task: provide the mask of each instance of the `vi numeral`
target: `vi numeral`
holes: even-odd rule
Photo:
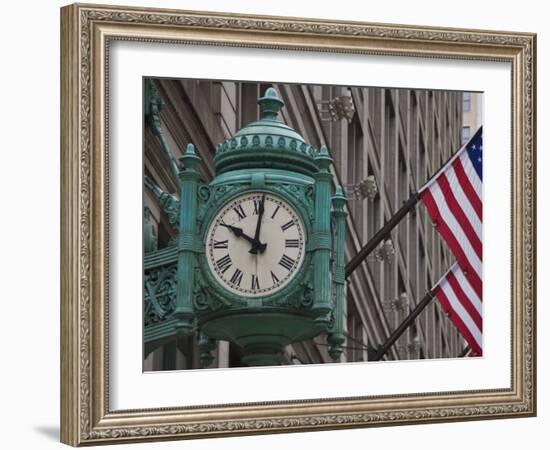
[[[252,274],[251,279],[251,289],[254,290],[259,290],[260,288],[259,281],[258,277],[254,274]]]

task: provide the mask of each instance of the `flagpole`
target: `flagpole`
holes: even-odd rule
[[[401,219],[413,209],[420,199],[418,193],[414,193],[390,219],[345,266],[345,277],[348,278],[353,272],[391,231],[401,220]]]
[[[372,355],[369,359],[371,361],[380,361],[381,359],[397,340],[414,321],[417,317],[427,306],[435,296],[430,289],[409,315],[392,333],[384,343],[383,345],[376,349],[374,351]]]
[[[401,220],[401,219],[413,209],[419,201],[421,193],[437,178],[448,165],[452,163],[469,144],[473,140],[483,131],[481,126],[476,132],[460,149],[450,156],[440,169],[431,176],[428,179],[419,190],[411,195],[411,196],[395,214],[390,219],[365,245],[345,266],[345,278],[347,279],[353,272],[368,256],[378,245],[393,229]]]

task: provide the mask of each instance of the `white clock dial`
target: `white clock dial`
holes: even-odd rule
[[[209,227],[206,237],[206,254],[208,265],[216,280],[228,290],[246,297],[259,297],[273,294],[287,285],[299,270],[304,260],[306,238],[304,226],[298,214],[290,204],[278,197],[268,193],[256,192],[243,195],[233,200],[223,207],[215,217]]]

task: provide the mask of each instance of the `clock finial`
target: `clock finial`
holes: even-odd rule
[[[259,98],[257,102],[260,106],[261,114],[261,118],[266,119],[277,120],[277,116],[281,108],[284,107],[284,102],[280,98],[277,92],[274,88],[270,87],[265,92],[263,97]]]

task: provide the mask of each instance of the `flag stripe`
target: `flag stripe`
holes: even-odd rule
[[[449,229],[458,245],[468,260],[470,266],[481,276],[481,269],[482,265],[481,261],[463,229],[449,209],[446,199],[440,189],[436,182],[425,194],[426,196],[431,195],[433,202],[433,207],[436,211],[434,221],[438,229],[443,223]],[[481,254],[481,249],[478,250]]]
[[[446,313],[448,314],[449,318],[459,331],[468,343],[472,350],[477,353],[481,355],[481,347],[468,328],[462,320],[459,315],[455,314],[449,300],[442,289],[438,288],[435,293],[438,300]]]
[[[465,216],[470,223],[480,240],[482,239],[482,223],[480,219],[477,215],[457,178],[454,167],[451,166],[446,173],[446,177],[450,186],[452,186],[452,191]]]
[[[436,181],[447,204],[449,211],[454,217],[466,236],[471,246],[480,260],[482,260],[482,244],[480,238],[474,229],[470,221],[469,221],[457,200],[445,174]]]
[[[456,296],[456,294],[451,287],[449,283],[445,283],[441,286],[441,290],[445,295],[450,305],[455,316],[459,317],[461,321],[468,330],[470,334],[474,339],[476,344],[480,347],[482,342],[481,331],[476,325]]]
[[[462,248],[446,224],[439,215],[439,211],[431,193],[429,189],[422,193],[422,199],[426,206],[429,214],[436,225],[438,231],[443,237],[448,244],[459,264],[466,273],[467,278],[478,297],[482,299],[482,289],[481,274],[478,275],[474,268],[471,265]]]
[[[473,185],[462,163],[461,159],[458,159],[453,165],[458,180],[462,188],[470,202],[479,220],[482,220],[482,214],[481,191],[480,189],[479,195],[477,189]],[[476,172],[473,168],[468,172]],[[478,181],[477,174],[475,175]]]
[[[466,295],[459,284],[453,272],[450,272],[448,275],[447,280],[458,300],[463,307],[465,311],[475,324],[478,329],[482,331],[482,323],[481,310],[478,311],[471,301]]]
[[[455,270],[454,275],[461,287],[464,293],[476,309],[481,315],[482,309],[482,300],[475,292],[466,278],[462,270]]]

